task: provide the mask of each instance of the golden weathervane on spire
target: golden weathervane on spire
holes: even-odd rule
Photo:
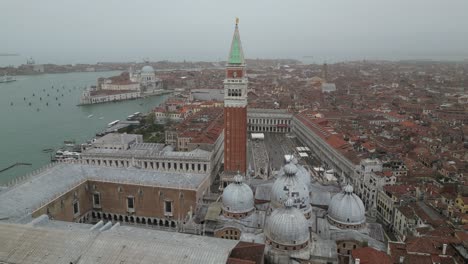
[[[236,25],[240,24],[239,23],[239,19],[240,18],[236,17]]]

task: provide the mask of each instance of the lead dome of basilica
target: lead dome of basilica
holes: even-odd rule
[[[222,202],[223,210],[228,212],[235,213],[244,213],[252,211],[254,208],[254,198],[252,189],[244,182],[242,176],[238,174],[234,178],[234,182],[229,184],[223,191],[222,198]]]
[[[283,167],[283,174],[278,177],[275,181],[272,187],[271,194],[271,202],[270,204],[272,208],[278,208],[282,207],[285,202],[290,198],[292,198],[293,206],[303,212],[306,218],[310,218],[311,209],[309,191],[307,186],[302,179],[297,176],[298,170],[296,165],[290,162]]]
[[[293,199],[288,199],[284,202],[284,206],[273,211],[271,215],[268,217],[264,231],[268,244],[278,248],[281,247],[287,247],[281,249],[290,249],[294,250],[303,248],[309,243],[309,232],[307,219],[304,216],[301,211],[293,207]],[[291,248],[287,246],[294,246]]]
[[[328,217],[332,224],[336,225],[340,227],[344,227],[357,226],[365,224],[366,220],[365,213],[365,209],[364,205],[362,201],[357,195],[353,193],[353,187],[349,184],[345,186],[342,192],[334,195],[331,200],[328,210]]]

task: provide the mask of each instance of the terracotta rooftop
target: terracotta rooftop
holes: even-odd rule
[[[321,117],[321,114],[310,110],[306,110],[296,115],[296,116],[300,122],[304,124],[304,125],[330,145],[333,148],[340,152],[353,163],[359,162],[359,159],[356,159],[357,154],[349,143],[343,139],[343,135],[339,133],[335,132],[332,126],[330,126],[329,121],[325,118]]]
[[[396,196],[399,197],[403,195],[408,194],[415,191],[415,187],[412,185],[406,185],[401,184],[403,185],[387,185],[383,187],[385,191],[391,193],[391,194]]]
[[[191,137],[191,143],[204,143],[213,144],[217,140],[219,136],[222,132],[224,128],[224,123],[223,112],[222,108],[202,108],[202,110],[185,119],[182,123],[176,125],[175,129],[180,132],[179,136],[184,137]]]
[[[360,259],[360,263],[363,264],[372,264],[376,263],[383,264],[392,264],[392,262],[390,256],[384,253],[373,248],[367,247],[363,247],[365,248],[361,248],[353,250],[352,251],[351,256],[352,254],[353,259]]]

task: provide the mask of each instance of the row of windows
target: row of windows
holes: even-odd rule
[[[345,229],[359,229],[364,226],[364,224],[354,225],[350,224],[350,225],[339,223],[335,221],[329,217],[328,216],[328,221],[333,225],[340,228]],[[346,220],[349,221],[349,218]]]
[[[227,82],[234,83],[239,83],[243,81],[240,79],[228,79]]]
[[[255,126],[249,126],[248,129],[249,131],[258,132],[290,132],[290,128],[288,127],[273,127]]]
[[[205,162],[204,164],[198,163],[197,164],[193,163],[164,162],[155,162],[141,161],[140,166],[145,169],[159,169],[168,170],[172,169],[177,170],[182,170],[189,171],[189,170],[202,172],[206,172],[208,170],[208,166]],[[85,163],[95,165],[101,166],[101,165],[105,166],[116,167],[128,167],[132,164],[127,160],[116,160],[84,159]]]
[[[242,89],[228,89],[228,96],[242,96]]]
[[[249,215],[252,211],[247,212],[243,213],[230,213],[227,211],[223,210],[223,215],[227,217],[234,218],[238,219],[243,218]],[[228,208],[225,209],[228,210],[229,210],[229,206]]]
[[[266,242],[269,246],[270,245],[275,248],[278,249],[291,251],[292,250],[299,250],[304,248],[307,247],[308,243],[308,241],[300,245],[288,246],[279,244],[272,241],[268,239],[267,238]]]
[[[223,230],[220,237],[224,239],[237,240],[241,239],[240,238],[240,232],[237,230],[229,229]]]
[[[226,236],[224,235],[220,237],[223,239],[238,240],[239,240],[238,237],[234,236]]]
[[[234,235],[238,235],[238,231],[234,230],[226,230],[225,234]]]
[[[113,221],[117,222],[126,223],[137,224],[150,225],[164,227],[169,227],[174,228],[177,226],[175,221],[171,220],[154,218],[123,215],[117,214],[105,213],[93,211],[91,214],[92,219],[99,220]]]
[[[135,208],[135,200],[134,196],[127,196],[127,211],[132,212],[134,212]],[[164,214],[167,215],[172,215],[173,211],[173,202],[171,201],[164,201]],[[93,194],[93,207],[96,208],[101,208],[101,195],[98,191]],[[73,205],[74,211],[74,215],[79,214],[79,202],[76,200]],[[121,191],[119,187],[118,191]]]
[[[291,120],[289,119],[285,120],[287,119],[260,119],[254,118],[250,119],[249,117],[248,122],[251,124],[272,124],[270,125],[285,124],[289,125],[291,124]]]

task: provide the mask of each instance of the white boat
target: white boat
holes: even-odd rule
[[[93,116],[93,114],[89,115],[88,114],[88,118],[94,117]]]
[[[116,120],[114,121],[109,123],[108,126],[109,128],[119,123],[120,120]]]
[[[9,76],[5,74],[4,76],[0,77],[0,83],[4,83],[13,82],[17,80],[14,77],[10,76]]]

